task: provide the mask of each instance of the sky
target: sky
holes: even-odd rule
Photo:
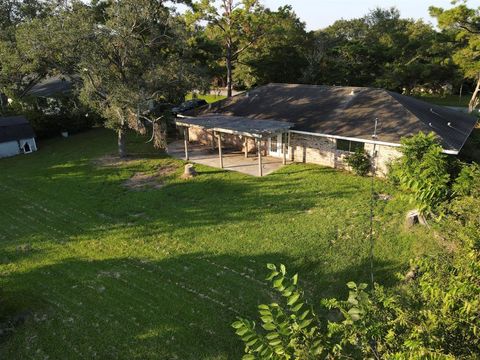
[[[417,19],[421,18],[435,25],[435,20],[431,18],[428,13],[429,6],[433,5],[445,8],[451,8],[451,0],[263,0],[262,3],[273,10],[284,5],[290,4],[296,13],[302,21],[306,22],[308,30],[316,30],[330,25],[337,20],[342,18],[346,19],[357,18],[363,16],[371,9],[378,7],[386,8],[394,6],[400,10],[402,17],[414,18]],[[472,0],[468,2],[472,6],[477,1]]]

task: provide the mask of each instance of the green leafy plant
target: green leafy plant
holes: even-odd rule
[[[449,162],[439,142],[434,133],[425,134],[420,132],[416,135],[411,137],[402,139],[402,148],[401,146],[402,157],[395,162],[392,166],[393,170],[392,177],[398,181],[400,187],[408,193],[411,201],[416,205],[421,213],[425,215],[435,213],[443,203],[449,198],[451,177],[449,173]]]
[[[349,155],[345,159],[347,163],[353,170],[356,174],[362,176],[366,176],[370,172],[372,164],[371,163],[371,159],[370,155],[366,153],[363,149],[357,149],[355,152]]]
[[[311,308],[306,305],[303,299],[303,293],[298,287],[298,273],[291,277],[288,276],[284,265],[280,265],[278,269],[274,264],[267,264],[268,269],[272,270],[267,279],[272,283],[272,287],[281,295],[284,304],[272,303],[268,305],[261,304],[258,308],[262,325],[257,327],[255,322],[240,318],[232,324],[237,334],[245,344],[245,355],[242,360],[261,359],[289,359],[302,356],[302,354],[320,354],[322,350],[321,345],[321,337],[314,321],[315,317]]]
[[[468,165],[464,165],[461,170],[459,175],[456,179],[453,185],[453,193],[457,196],[480,196],[480,165],[476,163],[473,163]]]

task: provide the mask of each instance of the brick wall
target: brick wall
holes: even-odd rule
[[[292,133],[290,134],[290,159],[295,162],[311,163],[340,169],[351,170],[345,162],[345,158],[350,153],[336,149],[336,139],[324,137]],[[397,147],[382,145],[376,145],[377,156],[376,159],[377,175],[382,176],[386,176],[388,169],[388,163],[401,155]],[[212,133],[204,130],[198,127],[191,127],[189,130],[189,140],[207,145],[212,147]],[[229,134],[222,134],[222,140],[225,147],[229,147],[244,151],[244,139],[238,136]],[[248,138],[248,148],[250,153],[256,153],[256,149],[255,140]],[[365,151],[372,155],[373,148],[373,144],[365,144]],[[262,147],[264,155],[266,155],[268,146],[268,142],[264,140]],[[215,146],[217,142],[215,138]]]
[[[335,168],[350,170],[345,161],[345,157],[350,153],[336,149],[336,139],[324,137],[292,133],[290,140],[290,145],[292,153],[292,161],[299,162],[312,163]],[[390,161],[400,156],[398,148],[384,145],[376,145],[377,156],[376,158],[377,174],[384,177],[387,173],[387,166]],[[373,152],[373,144],[365,144],[365,151],[370,154]]]
[[[194,142],[200,143],[204,145],[213,146],[212,141],[214,142],[216,148],[218,140],[213,138],[212,132],[203,129],[199,127],[193,127],[192,125],[189,129],[188,137],[189,135],[189,141]],[[245,138],[235,135],[222,133],[222,146],[236,149],[244,151],[244,142]],[[247,138],[247,144],[249,153],[256,153],[256,147],[255,140],[251,138]],[[266,154],[268,141],[264,141],[262,144],[262,148],[265,156]]]

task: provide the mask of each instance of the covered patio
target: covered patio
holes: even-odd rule
[[[179,157],[199,163],[224,169],[237,171],[252,175],[260,176],[267,175],[287,163],[286,149],[287,144],[283,143],[283,154],[282,158],[266,156],[265,143],[268,139],[288,133],[293,124],[287,122],[272,120],[258,120],[244,117],[207,115],[200,117],[181,117],[176,119],[175,123],[183,132],[183,151],[179,151],[180,143],[176,142],[169,145],[169,152],[172,156]],[[209,144],[191,143],[189,133],[190,128],[200,129],[209,136]],[[237,141],[241,141],[242,149],[229,149],[224,145],[232,145],[232,137]],[[253,144],[256,156],[250,158],[249,153]],[[229,137],[230,141],[226,141],[225,137]]]

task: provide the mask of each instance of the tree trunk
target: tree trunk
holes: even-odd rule
[[[232,51],[231,44],[227,44],[226,55],[227,78],[227,96],[228,98],[232,97]]]
[[[472,95],[471,99],[469,103],[469,113],[473,112],[473,111],[477,106],[479,104],[479,100],[478,98],[480,90],[480,75],[477,80],[477,84],[475,90]]]
[[[117,141],[118,145],[118,153],[120,158],[125,158],[127,154],[126,153],[125,129],[123,125],[118,129],[118,137]]]

